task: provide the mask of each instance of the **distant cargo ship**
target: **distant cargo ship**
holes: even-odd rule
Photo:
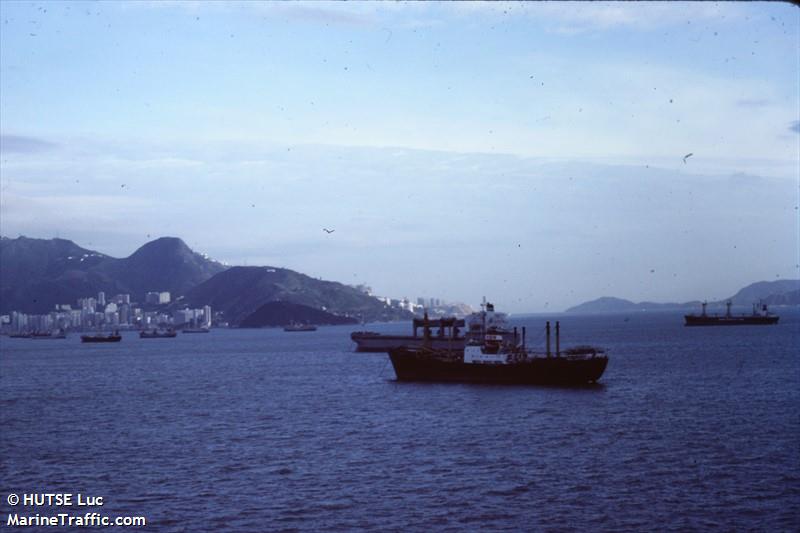
[[[140,338],[173,338],[177,336],[177,332],[172,329],[162,330],[154,329],[152,330],[144,330],[139,333]]]
[[[206,327],[197,327],[193,328],[186,328],[181,331],[184,333],[208,333],[210,332],[210,328]]]
[[[63,329],[58,329],[51,332],[34,332],[29,335],[29,338],[42,340],[65,339],[67,338],[66,333]]]
[[[122,338],[118,331],[116,331],[112,334],[81,335],[81,341],[84,343],[103,343],[120,342]]]
[[[560,352],[559,326],[556,322],[556,353],[550,352],[550,322],[546,326],[547,351],[542,354],[536,354],[526,349],[524,339],[525,335],[523,327],[522,344],[519,343],[515,331],[511,343],[505,331],[492,328],[487,331],[481,343],[472,341],[462,350],[450,350],[434,349],[427,346],[394,348],[388,351],[398,381],[462,382],[473,383],[549,385],[579,386],[596,383],[604,373],[609,359],[604,350],[589,346],[581,346]]]
[[[777,324],[780,317],[768,311],[767,304],[762,304],[760,311],[754,303],[752,315],[731,315],[731,309],[732,301],[726,303],[726,314],[721,316],[719,315],[707,315],[706,310],[707,302],[702,302],[702,313],[699,315],[685,315],[685,326],[721,326],[744,325],[770,325]]]
[[[484,296],[481,305],[481,311],[470,314],[465,320],[468,328],[466,335],[468,341],[473,340],[482,341],[483,336],[487,330],[494,328],[500,330],[508,330],[507,313],[496,312],[493,303],[487,302]]]

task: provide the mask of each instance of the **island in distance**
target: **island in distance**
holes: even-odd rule
[[[777,306],[784,305],[800,305],[800,280],[777,280],[757,282],[744,287],[731,297],[721,300],[708,303],[709,307],[724,309],[726,301],[731,301],[734,306],[750,307],[753,303],[760,303]],[[635,302],[613,297],[602,297],[597,299],[566,309],[565,313],[576,314],[592,314],[655,311],[683,311],[701,308],[701,300],[681,303]]]

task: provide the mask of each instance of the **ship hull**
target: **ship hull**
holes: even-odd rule
[[[357,344],[355,352],[370,352],[374,353],[387,352],[393,349],[408,347],[414,348],[423,346],[424,337],[419,337],[399,335],[365,334],[359,332],[351,333],[351,339]],[[434,349],[447,350],[460,350],[464,348],[465,344],[465,338],[445,338],[431,337],[429,340],[430,347]]]
[[[685,315],[685,326],[725,326],[748,325],[773,325],[778,323],[779,317],[774,315],[766,316],[707,316]]]
[[[81,336],[81,341],[84,343],[102,343],[121,342],[121,336],[117,335],[112,336],[105,336],[101,337],[87,336]]]
[[[398,381],[451,382],[505,384],[578,386],[596,383],[604,373],[609,358],[603,356],[583,358],[555,357],[538,357],[507,364],[487,364],[465,363],[459,354],[454,354],[450,359],[426,354],[422,354],[402,348],[390,350],[389,353]]]

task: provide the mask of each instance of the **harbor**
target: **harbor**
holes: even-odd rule
[[[9,486],[41,485],[60,479],[63,462],[96,493],[107,496],[104,513],[141,509],[158,531],[204,530],[231,498],[250,512],[228,523],[227,531],[258,531],[265,518],[310,529],[344,529],[358,522],[363,529],[403,528],[410,516],[397,511],[397,498],[413,510],[416,525],[446,520],[453,527],[479,523],[483,530],[592,528],[600,519],[608,531],[643,530],[678,505],[688,530],[713,522],[719,529],[787,531],[800,517],[794,504],[798,485],[785,479],[794,464],[797,425],[795,415],[800,315],[782,309],[779,328],[684,328],[681,313],[588,316],[510,315],[507,326],[525,332],[528,349],[547,354],[545,323],[551,320],[551,352],[588,344],[604,347],[610,356],[607,369],[594,387],[514,386],[479,383],[398,381],[387,353],[354,353],[350,325],[324,327],[309,335],[287,334],[281,328],[215,329],[208,335],[181,335],[166,341],[139,340],[136,332],[121,331],[122,343],[86,346],[74,335],[55,343],[3,337],[2,435],[0,441]],[[206,497],[216,510],[178,519],[176,509],[196,503],[197,477],[219,480],[214,494]],[[366,324],[366,328],[381,334],[411,334],[410,322]],[[169,499],[152,483],[152,468],[168,477]],[[62,422],[78,415],[84,428],[102,428],[103,438]],[[26,376],[34,376],[44,395],[32,398]],[[532,508],[528,501],[534,497],[560,503]],[[745,496],[761,490],[770,497],[758,501]],[[555,342],[555,321],[560,321],[560,347]],[[481,501],[479,513],[464,501]],[[68,483],[56,483],[51,490],[72,488]]]

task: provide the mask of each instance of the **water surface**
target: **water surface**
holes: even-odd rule
[[[685,329],[678,313],[562,317],[563,345],[591,343],[609,348],[611,360],[599,387],[579,389],[514,386],[397,383],[386,354],[353,354],[348,327],[324,327],[310,333],[286,333],[278,329],[214,330],[209,334],[143,340],[128,332],[120,344],[83,345],[76,334],[65,341],[0,339],[0,503],[4,520],[12,509],[4,500],[9,492],[79,492],[105,496],[104,515],[146,515],[150,531],[224,530],[233,531],[349,529],[428,530],[751,530],[796,531],[800,523],[800,315],[783,311],[780,325]],[[525,317],[512,322],[528,327],[528,343],[543,346],[543,317]],[[372,330],[405,332],[409,324],[369,325]]]

